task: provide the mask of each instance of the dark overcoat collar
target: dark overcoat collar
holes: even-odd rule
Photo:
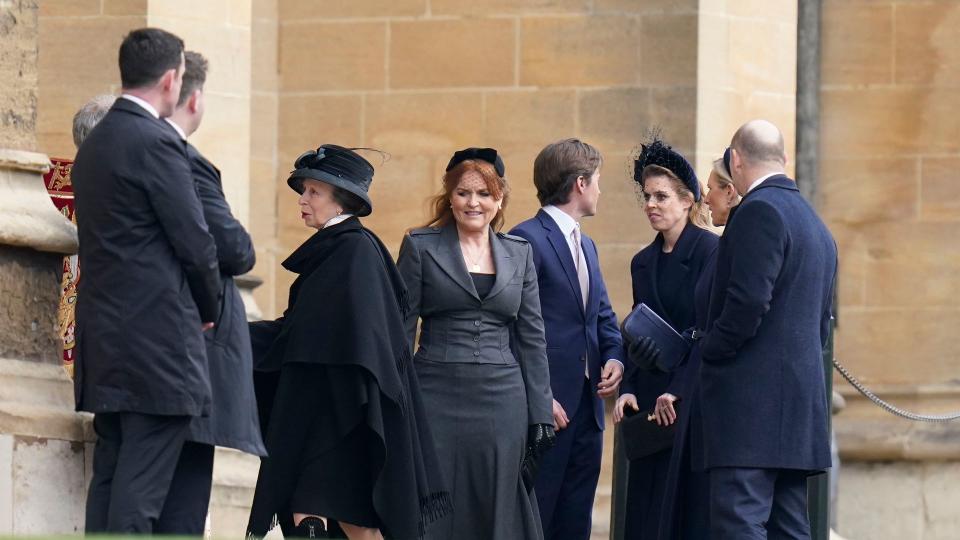
[[[576,271],[576,264],[573,260],[569,244],[556,222],[548,213],[541,209],[536,216],[544,228],[547,232],[547,237],[554,249],[561,265],[568,279],[570,285],[578,301],[578,305],[583,306],[584,302],[580,288],[579,281]],[[588,253],[583,248],[581,239],[581,250],[583,250],[585,259]],[[590,272],[590,277],[591,283],[594,279],[594,272]]]
[[[434,257],[441,268],[457,284],[478,301],[481,300],[472,279],[466,266],[460,246],[459,237],[455,222],[450,222],[441,229],[439,244]],[[484,300],[490,299],[503,290],[516,272],[518,263],[504,244],[503,240],[491,229],[489,233],[489,239],[495,270],[495,282],[490,292]]]
[[[647,249],[643,249],[643,254],[638,260],[638,266],[647,277],[647,286],[654,304],[649,307],[662,316],[666,312],[659,296],[658,277],[658,266],[657,262],[659,255],[663,248],[664,239],[662,233],[658,233],[654,240]],[[682,231],[673,249],[673,255],[679,261],[682,274],[679,279],[685,278],[692,268],[690,261],[701,235],[702,230],[689,221]]]

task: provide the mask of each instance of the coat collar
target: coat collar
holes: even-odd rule
[[[554,249],[559,261],[560,265],[567,277],[574,294],[578,301],[578,305],[583,306],[584,302],[580,288],[579,279],[576,273],[576,265],[573,259],[569,245],[558,225],[548,213],[541,209],[537,212],[537,217],[541,224],[547,232],[547,237]],[[581,239],[581,248],[584,252],[584,257],[587,258],[587,252],[583,248]],[[591,283],[594,279],[594,272],[590,272],[590,277]]]
[[[285,260],[281,264],[285,269],[298,274],[308,273],[317,262],[317,257],[325,255],[324,248],[327,244],[346,232],[362,229],[362,225],[357,217],[352,217],[339,224],[319,230],[310,237]]]
[[[743,198],[744,200],[763,189],[774,188],[785,189],[793,191],[799,191],[799,189],[795,182],[784,174],[776,174],[776,175],[769,177],[746,194]]]
[[[649,306],[658,313],[663,313],[664,307],[659,296],[657,259],[663,248],[663,234],[659,232],[649,247],[643,250],[643,255],[638,262],[640,267],[645,268],[645,273],[648,277],[647,283],[654,305]],[[688,273],[691,268],[689,262],[702,235],[705,231],[692,223],[688,222],[682,231],[675,245],[672,253],[679,261],[683,272]]]
[[[141,106],[131,100],[124,98],[117,98],[110,110],[118,110],[138,115],[156,122],[162,122]]]
[[[472,279],[466,266],[460,246],[459,237],[455,222],[450,222],[441,229],[439,245],[434,256],[443,271],[455,282],[478,301],[481,300]],[[503,240],[491,229],[489,233],[489,239],[495,270],[495,282],[490,292],[484,300],[491,298],[503,290],[516,272],[518,263],[504,244]]]

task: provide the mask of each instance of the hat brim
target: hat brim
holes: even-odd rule
[[[302,194],[304,190],[303,183],[303,179],[311,179],[323,182],[346,191],[359,198],[365,207],[354,215],[362,217],[372,214],[372,203],[367,193],[362,190],[357,185],[337,176],[333,175],[321,170],[308,168],[303,168],[293,171],[287,181],[288,185],[296,192]]]

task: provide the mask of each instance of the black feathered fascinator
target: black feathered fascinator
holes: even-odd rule
[[[699,181],[690,163],[680,154],[667,145],[659,137],[659,133],[652,136],[652,142],[641,145],[641,151],[634,163],[634,179],[637,183],[642,185],[642,176],[644,168],[651,164],[667,169],[677,176],[693,194],[695,201],[700,201],[702,196]]]

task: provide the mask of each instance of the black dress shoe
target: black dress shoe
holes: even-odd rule
[[[306,517],[297,526],[293,535],[292,536],[296,538],[315,538],[324,539],[329,538],[324,522],[320,518],[312,517]]]

